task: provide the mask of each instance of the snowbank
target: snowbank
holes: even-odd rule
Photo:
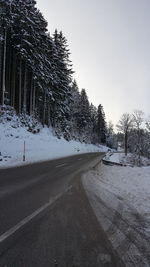
[[[12,121],[8,121],[4,123],[0,123],[0,168],[2,167],[15,166],[19,165],[24,164],[23,159],[24,142],[25,140],[26,158],[25,164],[29,163],[34,162],[47,160],[76,154],[80,153],[95,152],[105,152],[108,148],[104,146],[99,146],[72,141],[68,142],[63,138],[59,139],[53,135],[52,129],[46,127],[41,129],[39,133],[34,134],[27,131],[27,127],[13,127],[15,126]]]
[[[94,171],[90,171],[82,177],[83,184],[92,207],[99,222],[112,246],[127,267],[138,266],[136,267],[145,266],[150,266],[150,261],[148,255],[150,255],[150,245],[149,247],[150,234],[150,167],[135,167],[107,166],[102,164]]]
[[[137,209],[139,213],[143,216],[145,216],[150,219],[150,167],[140,167],[142,168],[137,167],[131,168],[133,167],[110,166],[108,166],[101,164],[96,171],[92,171],[87,174],[89,175],[85,178],[90,183],[89,187],[91,187],[91,183],[96,184],[96,188],[100,188],[102,187],[108,190],[114,194],[118,196],[117,197],[121,198],[127,203]]]
[[[105,157],[105,160],[109,161],[113,163],[120,163],[120,164],[132,166],[137,165],[138,160],[137,155],[129,153],[128,153],[127,157],[122,151],[122,153],[114,152],[116,153],[108,152]],[[139,158],[141,159],[141,164],[142,166],[146,166],[150,165],[150,160],[144,157]]]

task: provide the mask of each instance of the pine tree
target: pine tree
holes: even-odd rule
[[[105,114],[103,108],[104,107],[100,104],[98,107],[97,114],[97,128],[98,142],[101,143],[105,143],[106,141],[106,129]]]
[[[42,124],[54,127],[58,136],[63,135],[68,141],[72,138],[87,142],[96,142],[97,130],[97,110],[92,104],[90,105],[85,89],[82,89],[80,94],[76,81],[72,81],[72,64],[70,60],[70,52],[68,48],[67,40],[62,32],[55,31],[54,35],[51,37],[47,30],[47,23],[40,11],[36,7],[36,1],[32,0],[1,0],[0,3],[0,88],[0,104],[10,105],[15,108],[18,114],[22,117],[28,114],[37,118]]]
[[[55,101],[54,105],[55,121],[55,127],[59,127],[64,133],[67,126],[67,121],[70,111],[68,107],[68,104],[71,100],[71,90],[72,74],[73,74],[71,62],[69,58],[70,53],[68,47],[66,38],[64,37],[62,32],[58,33],[56,29],[53,36],[53,38],[56,48],[56,50],[57,54],[55,58],[56,59],[55,64],[56,83],[55,86]]]
[[[95,144],[96,143],[98,142],[97,133],[97,109],[91,102],[90,109],[91,125],[91,142]]]
[[[74,80],[71,85],[71,98],[69,104],[70,113],[69,120],[69,124],[71,136],[74,140],[75,139],[79,140],[80,138],[78,126],[78,123],[80,116],[79,112],[80,108],[80,95],[78,86],[76,80]]]
[[[10,29],[11,21],[11,12],[10,14],[11,6],[11,2],[10,0],[6,1],[7,0],[1,0],[0,5],[0,58],[1,62],[0,67],[1,67],[0,71],[1,73],[0,86],[1,95],[0,93],[1,99],[1,103],[3,106],[5,102],[6,86],[6,58],[8,37],[8,33]]]
[[[89,141],[89,137],[90,123],[90,106],[89,102],[85,89],[82,89],[80,95],[79,110],[78,123],[78,127],[80,135],[81,136],[83,141],[87,142]]]

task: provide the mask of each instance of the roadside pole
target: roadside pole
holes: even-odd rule
[[[25,161],[25,142],[24,140],[24,144],[23,155],[23,161]]]

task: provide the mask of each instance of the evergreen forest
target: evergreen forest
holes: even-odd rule
[[[79,90],[77,83],[73,78],[73,65],[70,59],[70,53],[67,40],[62,31],[55,30],[52,35],[48,32],[47,23],[42,14],[37,8],[35,0],[0,0],[0,104],[1,110],[11,107],[15,110],[19,117],[28,115],[39,121],[43,126],[46,125],[53,128],[58,137],[62,136],[68,141],[73,139],[88,143],[106,143],[106,130],[105,113],[101,104],[97,107],[90,103],[85,89]]]

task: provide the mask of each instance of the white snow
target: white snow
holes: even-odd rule
[[[127,154],[127,156],[122,152],[119,153],[119,152],[114,153],[110,152],[108,152],[105,157],[106,160],[114,163],[120,163],[124,165],[127,165],[132,166],[137,165],[137,155],[130,153]],[[144,157],[141,157],[141,162],[142,166],[146,166],[150,165],[150,160]]]
[[[89,182],[89,186],[91,189],[91,184],[95,185],[97,189],[102,187],[106,189],[110,192],[123,199],[127,203],[137,209],[139,213],[143,216],[150,218],[150,167],[133,167],[126,166],[128,167],[116,166],[108,166],[100,164],[96,171],[92,171],[88,173],[85,179]]]
[[[109,161],[110,161],[114,162],[119,163],[121,162],[122,158],[124,155],[124,153],[111,153],[109,157]]]
[[[1,154],[0,159],[0,167],[7,167],[20,165],[34,162],[47,160],[71,155],[84,153],[91,152],[101,152],[99,151],[105,152],[108,148],[104,146],[99,146],[88,144],[81,143],[76,141],[72,141],[68,142],[64,138],[58,139],[53,133],[52,129],[46,127],[41,129],[39,133],[34,134],[29,132],[26,127],[21,127],[13,128],[14,124],[8,121],[4,123],[0,123],[0,150]],[[24,140],[25,141],[26,155],[26,160],[24,163],[23,161]]]
[[[82,181],[91,205],[99,222],[112,246],[127,267],[138,266],[149,266],[149,261],[147,257],[150,253],[150,248],[149,244],[150,236],[150,167],[110,166],[101,164],[94,170],[90,171],[83,176]]]

